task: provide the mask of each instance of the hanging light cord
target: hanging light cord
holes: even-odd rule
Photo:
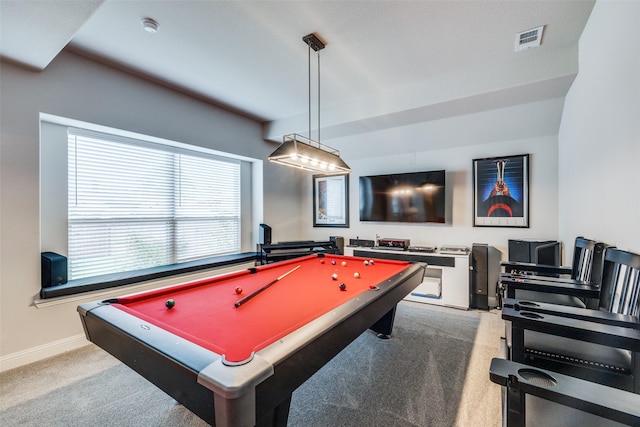
[[[309,44],[308,51],[308,131],[309,139],[312,139],[311,128],[311,57],[311,47]],[[318,143],[320,143],[320,55],[317,51],[317,87],[318,109]]]
[[[318,82],[318,90],[317,94],[318,100],[318,143],[320,143],[320,91],[320,55],[318,51],[317,54],[317,60],[318,70],[317,74]]]
[[[311,131],[311,72],[310,67],[311,69],[310,57],[311,51],[311,47],[309,44],[308,49],[308,135],[310,140],[312,138]]]

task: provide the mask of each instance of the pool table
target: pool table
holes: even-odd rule
[[[211,425],[223,426],[286,426],[292,392],[364,331],[371,329],[383,338],[391,336],[396,304],[422,282],[426,264],[322,254],[317,254],[131,295],[79,305],[78,310],[87,338],[126,364]],[[240,305],[236,302],[250,295],[254,295]]]

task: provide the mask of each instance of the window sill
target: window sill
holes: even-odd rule
[[[41,289],[40,295],[41,301],[59,297],[71,296],[91,292],[109,289],[132,284],[183,274],[196,272],[209,269],[227,267],[256,260],[256,252],[238,254],[215,257],[194,261],[133,271],[105,275],[89,278],[70,281],[64,284]]]

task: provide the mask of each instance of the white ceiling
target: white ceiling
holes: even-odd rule
[[[564,97],[577,72],[577,43],[595,1],[582,0],[454,1],[149,1],[108,0],[102,1],[0,0],[0,53],[4,59],[41,71],[66,47],[78,52],[129,70],[265,122],[264,138],[280,142],[282,134],[294,132],[307,133],[309,112],[307,47],[301,37],[314,31],[328,43],[320,53],[322,142],[374,131],[385,131],[465,115]],[[545,29],[541,47],[514,53],[515,33],[543,25]],[[316,54],[312,51],[312,129],[317,127]],[[159,31],[153,35],[142,30],[141,19],[149,16],[159,23]]]

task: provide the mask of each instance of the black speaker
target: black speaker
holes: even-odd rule
[[[470,308],[489,309],[499,306],[497,289],[500,273],[501,252],[494,247],[484,244],[473,244],[470,256]]]
[[[561,261],[562,247],[561,242],[554,242],[543,245],[540,245],[535,248],[534,253],[533,263],[538,264],[542,264],[556,266],[561,266]]]
[[[260,230],[259,243],[261,244],[268,245],[272,243],[272,231],[271,227],[265,224],[260,224]]]
[[[560,245],[555,246],[558,242],[551,240],[544,241],[528,240],[508,240],[508,253],[509,261],[531,263],[543,263],[553,265],[559,265],[561,261],[560,258]],[[539,260],[539,255],[541,254],[543,259]]]
[[[343,256],[344,252],[344,238],[339,236],[330,236],[330,241],[335,243],[339,251],[338,254]]]
[[[51,252],[43,252],[41,255],[41,287],[49,287],[67,283],[67,257]]]

